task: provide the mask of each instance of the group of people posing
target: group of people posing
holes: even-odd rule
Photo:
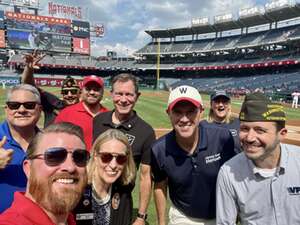
[[[101,78],[93,75],[84,77],[81,88],[71,76],[64,80],[61,91],[62,99],[35,86],[33,75],[34,68],[42,56],[33,53],[25,56],[26,65],[22,77],[22,84],[8,90],[5,106],[6,119],[0,126],[0,224],[25,225],[81,224],[106,225],[147,225],[147,209],[153,191],[157,215],[157,224],[182,225],[229,225],[234,224],[279,225],[300,223],[299,208],[300,182],[297,178],[300,173],[300,147],[281,143],[288,132],[285,127],[286,117],[283,106],[271,101],[261,93],[253,93],[246,96],[238,116],[231,114],[231,100],[225,91],[217,91],[211,96],[208,120],[203,120],[204,105],[201,96],[195,87],[184,85],[179,86],[170,91],[166,110],[173,128],[168,134],[156,139],[153,128],[138,115],[134,108],[140,94],[136,77],[131,74],[120,74],[112,78],[110,92],[114,108],[110,111],[101,104],[105,85]],[[132,191],[135,186],[137,171],[139,169],[139,200],[137,213],[133,213]],[[38,129],[37,123],[43,110],[45,129]],[[166,213],[168,195],[171,203],[167,219]]]

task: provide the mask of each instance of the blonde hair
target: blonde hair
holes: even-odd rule
[[[98,153],[99,153],[101,145],[108,141],[112,140],[116,140],[122,142],[126,147],[126,152],[125,152],[128,158],[127,159],[126,164],[125,164],[121,175],[119,179],[123,185],[127,185],[134,182],[136,175],[136,171],[135,164],[133,159],[131,147],[128,141],[128,139],[126,135],[122,132],[116,129],[109,129],[97,137],[92,147],[90,160],[87,166],[88,176],[88,182],[91,184],[94,180],[95,173],[97,168],[96,169],[95,158]]]
[[[221,122],[224,123],[231,123],[234,118],[232,117],[231,108],[231,103],[229,100],[229,106],[228,104],[229,109],[228,112],[225,117],[223,121]],[[216,121],[217,122],[215,119],[214,113],[212,107],[210,107],[207,120],[210,123],[212,123]]]

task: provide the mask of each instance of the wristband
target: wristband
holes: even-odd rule
[[[137,217],[142,219],[145,220],[147,219],[147,214],[145,213],[146,214],[140,213],[138,211],[137,216]]]

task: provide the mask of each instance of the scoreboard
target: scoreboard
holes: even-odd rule
[[[5,46],[5,35],[2,36],[1,29],[5,30],[5,25],[6,23],[7,39],[7,47],[15,49],[36,49],[57,52],[86,54],[90,55],[90,26],[89,22],[59,18],[29,14],[11,12],[7,11],[2,13],[2,24],[3,29],[1,26],[1,10],[0,12],[0,49],[3,45],[3,41]],[[4,37],[4,42],[1,38]]]

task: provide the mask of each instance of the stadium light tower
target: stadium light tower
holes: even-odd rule
[[[264,8],[260,6],[254,6],[256,7],[246,8],[239,10],[239,18],[244,18],[253,16],[258,15],[263,15],[265,12]]]
[[[193,18],[191,22],[191,25],[194,26],[201,26],[208,25],[209,23],[209,18],[205,17],[206,18]]]

